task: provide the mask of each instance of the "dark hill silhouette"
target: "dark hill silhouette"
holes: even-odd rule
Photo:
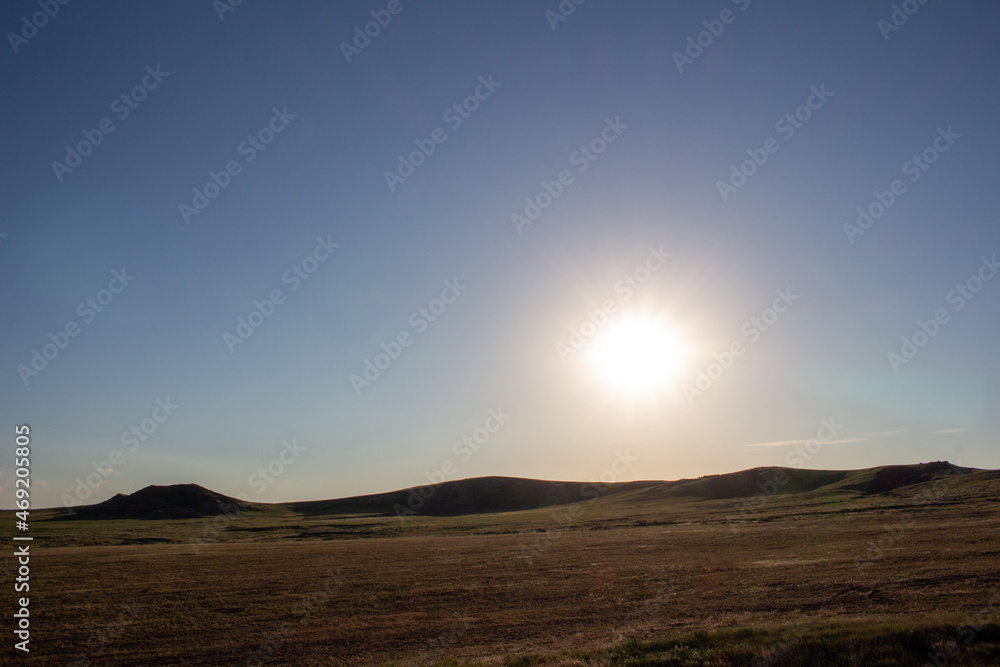
[[[746,497],[762,491],[769,495],[808,492],[841,482],[850,475],[851,471],[808,470],[778,467],[760,467],[733,473],[714,475],[670,483],[665,495],[711,499],[724,499]],[[764,490],[775,488],[774,492]]]
[[[893,465],[861,471],[856,482],[843,488],[860,491],[864,493],[886,493],[902,487],[923,483],[948,474],[965,474],[976,471],[975,469],[959,467],[946,461],[933,462],[910,465]]]
[[[963,475],[979,471],[973,468],[960,467],[945,461],[887,466],[856,470],[814,470],[780,467],[760,467],[737,472],[669,482],[661,482],[640,491],[636,497],[648,499],[685,497],[709,500],[749,497],[762,492],[769,496],[805,493],[826,493],[883,494],[908,486],[926,482],[949,475]]]
[[[414,514],[444,516],[521,511],[566,504],[598,497],[616,498],[632,503],[671,498],[698,500],[713,500],[749,497],[761,492],[768,495],[805,494],[842,494],[861,495],[882,494],[949,475],[964,475],[982,471],[939,462],[889,466],[847,471],[816,470],[776,467],[763,467],[731,473],[671,481],[641,481],[606,484],[583,482],[563,482],[494,476],[450,481],[435,485],[426,485],[384,493],[335,499],[274,504],[248,503],[217,493],[195,484],[147,487],[130,495],[119,494],[99,504],[76,508],[61,518],[72,519],[175,519],[207,517],[270,506],[281,508],[302,516],[371,514],[376,515]]]
[[[579,482],[560,482],[494,476],[450,481],[435,486],[428,485],[379,494],[327,500],[298,502],[286,504],[292,511],[305,515],[369,513],[374,514],[396,514],[397,506],[408,509],[416,508],[415,513],[444,516],[525,510],[574,502],[582,498],[581,493],[590,484]]]
[[[195,484],[178,484],[165,486],[152,485],[128,495],[118,494],[102,503],[75,508],[72,514],[64,518],[89,519],[174,519],[197,518],[232,513],[249,509],[251,505],[242,501],[215,492]]]

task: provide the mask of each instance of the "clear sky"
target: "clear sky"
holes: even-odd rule
[[[1000,9],[995,3],[885,2],[468,2],[158,2],[53,2],[18,0],[0,6],[3,81],[0,251],[3,429],[12,446],[15,423],[32,425],[35,506],[96,501],[151,484],[192,483],[266,502],[335,497],[397,489],[437,479],[500,475],[553,479],[677,479],[771,464],[836,469],[943,459],[997,469],[1000,419],[998,212]],[[11,506],[13,450],[0,463],[5,506]]]

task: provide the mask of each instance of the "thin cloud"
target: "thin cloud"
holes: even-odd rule
[[[878,432],[864,434],[860,437],[880,437],[893,435],[907,432],[907,429],[903,429],[899,430],[892,430],[888,431]]]
[[[962,427],[960,428],[948,429],[935,431],[934,434],[945,434],[963,432],[969,429],[966,427]]]
[[[778,447],[801,444],[806,444],[812,442],[812,440],[802,439],[797,440],[779,441],[758,443],[743,445],[747,448],[770,447]],[[816,441],[823,445],[834,444],[843,444],[863,441],[864,438],[852,438],[846,439],[823,441]]]
[[[774,447],[798,444],[804,444],[808,441],[800,439],[796,440],[779,441],[747,444],[743,447]]]

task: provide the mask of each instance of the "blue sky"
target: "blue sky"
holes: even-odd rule
[[[999,8],[986,3],[910,3],[894,17],[893,3],[746,2],[616,3],[589,0],[557,22],[558,2],[242,3],[225,12],[208,0],[182,3],[68,3],[46,18],[37,2],[6,2],[0,12],[6,43],[0,241],[3,425],[31,424],[36,506],[96,501],[151,484],[191,482],[263,502],[336,497],[407,487],[437,478],[507,475],[554,479],[596,479],[627,449],[632,464],[616,479],[676,479],[764,465],[845,468],[945,459],[972,466],[998,468],[1000,286],[992,259],[1000,250],[997,216]],[[687,354],[655,392],[613,391],[591,363],[599,340],[629,318],[657,319],[670,329]],[[617,308],[572,354],[559,348],[609,299]],[[0,485],[10,498],[12,459],[0,465]],[[880,215],[856,230],[859,206]]]

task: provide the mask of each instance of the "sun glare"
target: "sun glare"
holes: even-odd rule
[[[679,378],[687,353],[686,347],[678,335],[662,322],[652,318],[631,317],[619,319],[607,325],[591,343],[590,360],[600,380],[617,393],[632,395],[646,395],[655,393],[669,386]]]

